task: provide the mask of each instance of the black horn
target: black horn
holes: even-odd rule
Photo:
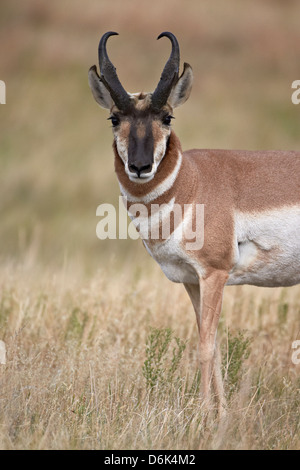
[[[106,46],[107,41],[109,37],[114,35],[118,35],[118,33],[110,31],[105,33],[102,37],[99,43],[98,52],[99,63],[100,71],[100,76],[101,80],[109,91],[113,100],[118,108],[122,111],[126,111],[132,106],[131,100],[128,94],[120,82],[116,72],[116,69],[110,60],[107,53]]]
[[[159,82],[155,90],[152,95],[152,106],[156,109],[161,109],[166,103],[168,99],[171,92],[173,86],[178,78],[179,73],[179,69],[180,55],[179,46],[178,42],[176,38],[172,33],[168,32],[164,32],[159,35],[157,39],[159,39],[164,36],[169,38],[172,44],[172,49],[171,54],[165,66],[163,71]]]

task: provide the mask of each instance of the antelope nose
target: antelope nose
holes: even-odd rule
[[[139,178],[141,177],[141,174],[148,173],[151,171],[152,166],[151,164],[138,166],[139,165],[131,164],[129,166],[129,170],[134,173],[136,173]]]

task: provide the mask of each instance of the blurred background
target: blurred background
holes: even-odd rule
[[[300,149],[300,107],[291,103],[291,83],[300,77],[300,3],[296,0],[243,0],[214,0],[171,0],[144,2],[136,0],[53,0],[49,2],[38,0],[0,0],[0,79],[6,82],[6,105],[0,105],[0,224],[0,258],[2,263],[30,263],[27,265],[57,266],[76,261],[87,274],[106,264],[118,266],[120,262],[133,260],[141,265],[149,259],[140,241],[99,241],[96,236],[96,207],[103,202],[118,204],[119,189],[113,168],[112,135],[106,112],[97,106],[88,87],[87,72],[90,66],[97,63],[97,47],[101,35],[108,30],[117,30],[121,36],[110,39],[108,46],[109,54],[124,86],[129,92],[150,91],[155,88],[170,51],[170,43],[165,39],[155,41],[161,31],[170,30],[177,36],[181,47],[181,59],[192,65],[195,78],[194,87],[189,101],[177,111],[173,126],[184,148]]]

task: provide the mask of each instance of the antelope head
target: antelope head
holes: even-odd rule
[[[110,117],[117,151],[124,164],[126,173],[131,181],[142,183],[150,181],[154,176],[166,152],[171,131],[171,121],[173,117],[173,110],[187,100],[191,92],[193,77],[191,66],[184,62],[184,70],[179,78],[179,62],[180,58],[178,41],[172,33],[164,32],[159,35],[158,39],[165,36],[170,39],[172,46],[171,54],[163,70],[159,83],[153,93],[127,93],[120,82],[115,69],[108,56],[106,48],[106,44],[109,37],[119,33],[107,32],[102,37],[100,41],[98,51],[100,72],[99,76],[95,65],[91,67],[88,74],[91,91],[97,103],[102,107],[110,110]]]

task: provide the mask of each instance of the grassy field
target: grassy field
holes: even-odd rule
[[[300,149],[300,107],[291,103],[291,83],[299,77],[300,39],[299,24],[300,4],[296,1],[199,1],[154,0],[151,8],[138,0],[89,0],[85,2],[67,0],[51,2],[2,0],[0,7],[0,79],[6,82],[6,104],[0,106],[0,216],[0,338],[7,347],[7,363],[0,365],[0,449],[295,449],[300,447],[299,403],[300,366],[292,363],[292,342],[300,337],[300,288],[266,289],[248,287],[227,288],[219,330],[228,405],[227,421],[218,427],[214,410],[204,410],[199,393],[199,360],[196,325],[193,311],[183,287],[169,282],[145,252],[140,241],[126,240],[99,241],[96,236],[96,207],[103,202],[117,203],[119,191],[113,168],[112,139],[106,113],[95,105],[87,84],[87,70],[97,59],[98,40],[104,31],[117,30],[121,37],[110,39],[109,52],[124,85],[130,91],[148,91],[155,87],[170,49],[168,41],[154,39],[164,30],[174,31],[180,42],[182,59],[193,66],[195,83],[190,100],[176,114],[174,128],[184,148]]]
[[[218,426],[213,407],[209,413],[203,408],[199,392],[199,362],[196,326],[193,311],[182,286],[172,285],[146,263],[144,270],[135,270],[130,264],[117,273],[104,268],[87,280],[64,270],[25,276],[24,270],[8,269],[2,274],[0,325],[8,353],[7,365],[0,366],[1,401],[0,416],[0,447],[7,449],[254,449],[296,449],[300,446],[299,431],[299,366],[291,364],[292,343],[300,329],[299,319],[300,289],[270,291],[246,287],[228,288],[225,296],[222,320],[219,328],[227,395],[229,399],[227,420],[222,427]]]

